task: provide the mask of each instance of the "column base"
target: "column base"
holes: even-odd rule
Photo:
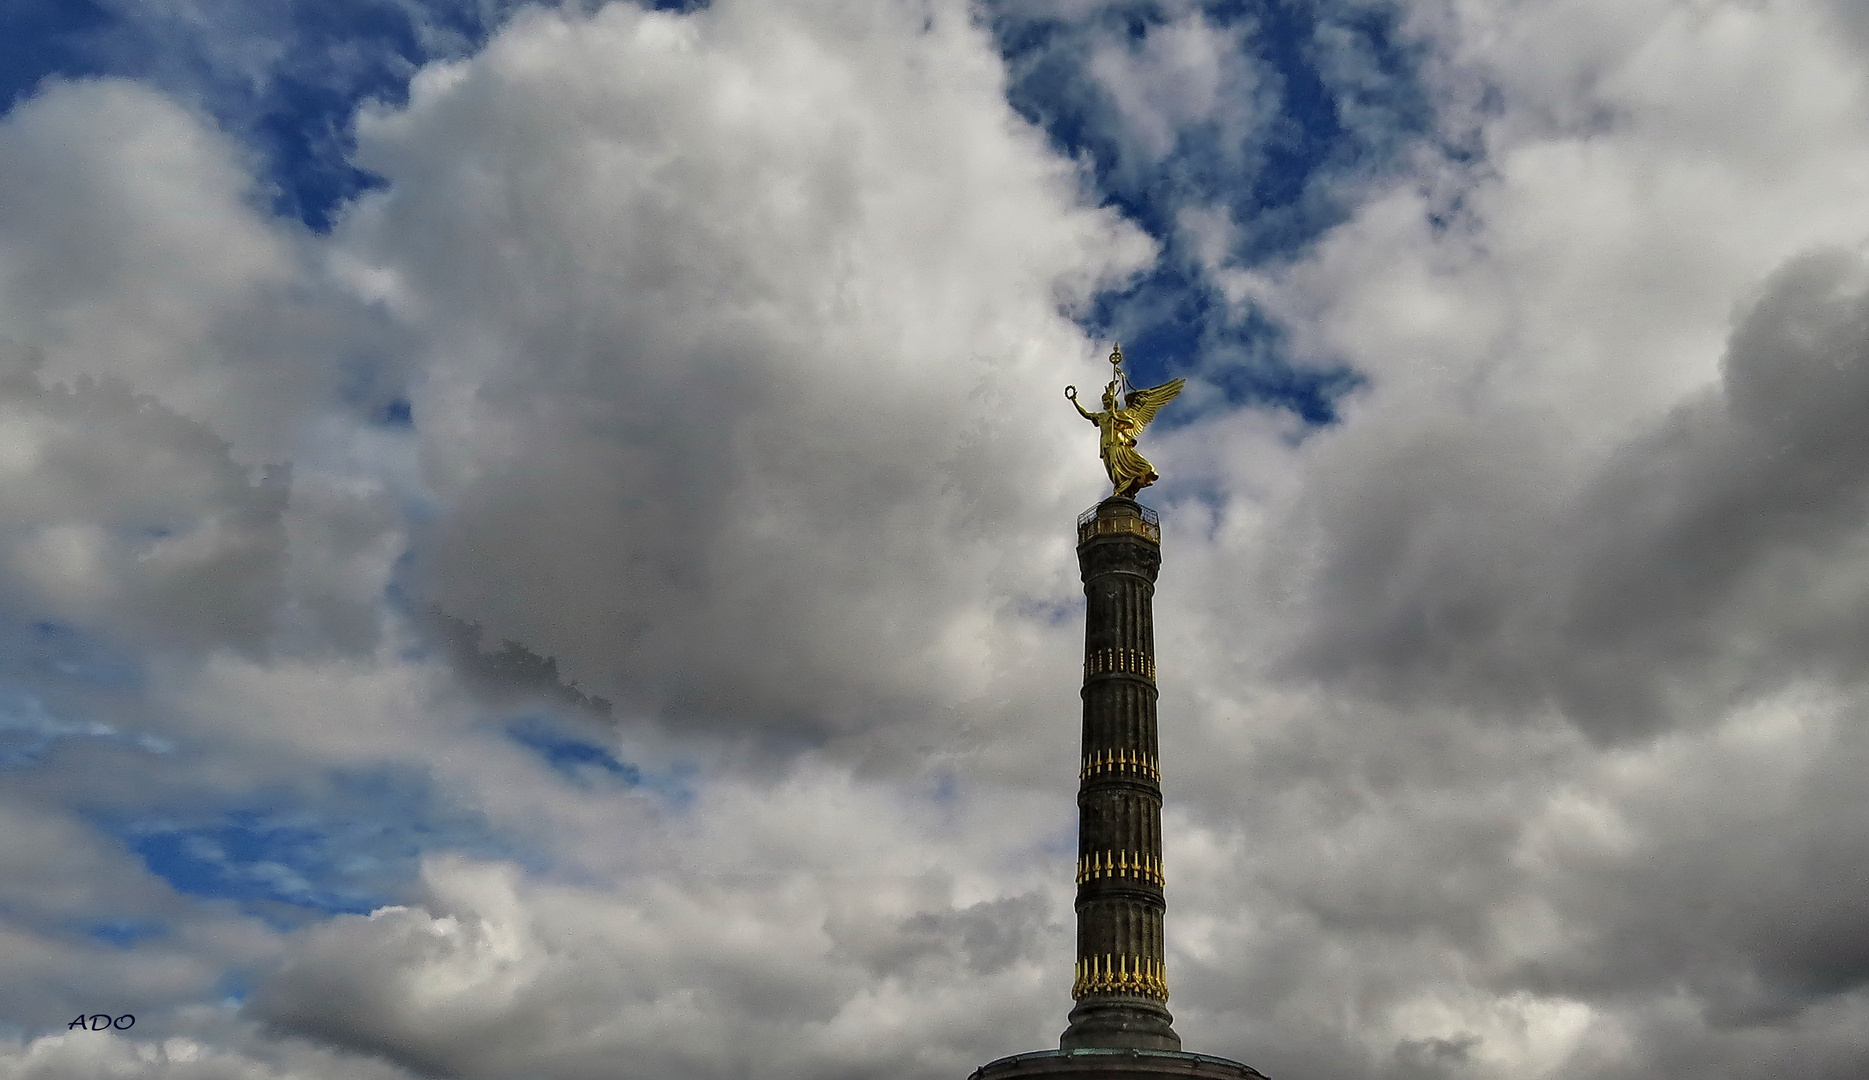
[[[1110,1049],[1037,1051],[1001,1058],[974,1071],[969,1080],[1022,1080],[1041,1077],[1045,1080],[1268,1080],[1259,1071],[1239,1062],[1204,1055],[1161,1051]]]
[[[1084,1048],[1106,1048],[1172,1051],[1181,1050],[1181,1040],[1172,1028],[1172,1016],[1162,1004],[1148,998],[1119,996],[1098,996],[1079,1003],[1069,1014],[1069,1025],[1060,1040],[1060,1050],[1069,1051]]]

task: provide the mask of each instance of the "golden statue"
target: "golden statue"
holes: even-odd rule
[[[1085,410],[1078,401],[1076,386],[1066,387],[1065,395],[1085,418],[1098,426],[1100,433],[1100,454],[1112,483],[1115,495],[1130,498],[1160,478],[1149,463],[1136,449],[1137,436],[1153,419],[1158,409],[1181,393],[1185,380],[1179,378],[1151,388],[1137,390],[1132,387],[1121,367],[1123,358],[1118,343],[1108,359],[1113,367],[1113,377],[1103,394],[1103,410],[1095,413]],[[1128,389],[1119,408],[1118,399],[1120,389]]]

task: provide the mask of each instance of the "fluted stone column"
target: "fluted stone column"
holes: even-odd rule
[[[1112,496],[1078,519],[1078,555],[1087,601],[1077,901],[1078,952],[1073,1011],[1058,1048],[1002,1057],[975,1070],[969,1080],[1267,1080],[1260,1072],[1233,1060],[1182,1052],[1168,1011],[1163,942],[1163,889],[1152,597],[1160,559],[1160,532],[1155,515],[1131,499]]]
[[[1131,499],[1112,495],[1080,520],[1078,558],[1087,601],[1077,879],[1078,950],[1073,996],[1077,1002],[1060,1042],[1061,1050],[1096,1047],[1178,1051],[1181,1044],[1168,1011],[1163,928],[1164,911],[1152,598],[1160,562],[1159,529],[1153,514]]]

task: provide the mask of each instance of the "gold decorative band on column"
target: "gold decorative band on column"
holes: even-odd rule
[[[1079,544],[1099,535],[1137,535],[1157,544],[1161,541],[1159,522],[1148,519],[1154,516],[1152,511],[1144,511],[1149,517],[1119,516],[1103,516],[1096,513],[1096,507],[1080,516],[1078,523]]]
[[[1080,885],[1095,879],[1118,877],[1127,877],[1149,882],[1159,887],[1165,886],[1165,881],[1159,857],[1130,853],[1126,851],[1103,851],[1080,856],[1078,860],[1076,882]]]
[[[1138,956],[1114,956],[1106,954],[1101,958],[1093,957],[1077,961],[1072,992],[1073,999],[1080,999],[1091,994],[1104,993],[1134,994],[1166,1001],[1169,995],[1165,979],[1165,965],[1162,961]]]
[[[1154,659],[1143,650],[1130,648],[1106,648],[1091,651],[1087,654],[1085,664],[1085,679],[1108,672],[1119,672],[1138,675],[1154,681],[1156,672]]]
[[[1080,781],[1105,773],[1136,775],[1148,778],[1159,784],[1161,777],[1154,757],[1130,749],[1096,751],[1084,757],[1080,773]]]

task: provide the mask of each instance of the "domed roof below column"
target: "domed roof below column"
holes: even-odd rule
[[[1049,1050],[1024,1053],[999,1059],[977,1069],[968,1080],[1021,1080],[1028,1077],[1042,1077],[1048,1080],[1190,1080],[1267,1080],[1265,1076],[1249,1066],[1232,1060],[1191,1053],[1124,1049],[1082,1048],[1074,1050]]]

